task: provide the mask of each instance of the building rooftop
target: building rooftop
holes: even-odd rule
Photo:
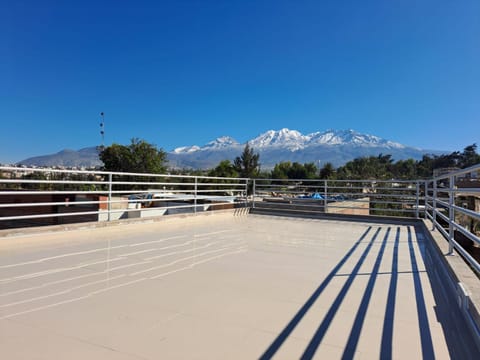
[[[366,359],[469,358],[473,352],[466,329],[454,330],[450,323],[450,308],[443,300],[438,286],[426,267],[431,249],[423,231],[412,222],[370,222],[280,217],[231,212],[217,213],[209,216],[173,217],[161,221],[139,222],[98,227],[77,227],[70,231],[17,235],[2,238],[0,245],[0,345],[4,359],[243,359],[347,358]]]

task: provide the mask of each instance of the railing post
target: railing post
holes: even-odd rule
[[[420,194],[419,189],[419,181],[416,181],[416,210],[415,214],[417,219],[419,218],[419,198]]]
[[[328,193],[328,181],[326,178],[324,181],[324,213],[327,213],[328,211],[328,199],[327,201]]]
[[[111,211],[112,193],[112,173],[109,173],[108,178],[108,215],[107,217],[108,221],[111,221]]]
[[[255,208],[255,204],[256,188],[256,181],[257,180],[253,179],[253,192],[252,197],[253,195],[252,202],[252,208]]]
[[[244,207],[246,208],[248,205],[248,191],[249,181],[252,179],[248,178],[245,181],[245,203]]]
[[[432,231],[435,231],[437,224],[436,218],[437,216],[437,180],[434,179],[433,182],[433,191],[432,208],[433,208],[432,213],[433,221],[432,219],[433,224]]]
[[[454,207],[453,209],[455,195],[454,190],[455,185],[454,182],[454,176],[450,176],[449,181],[449,249],[448,253],[449,255],[453,254],[453,248],[454,230],[454,225],[453,227],[455,213],[454,212]]]
[[[195,176],[194,179],[194,214],[198,213],[197,212],[197,195],[198,187],[197,176]]]
[[[427,215],[428,209],[428,182],[426,179],[424,182],[424,218],[425,220],[429,217]]]

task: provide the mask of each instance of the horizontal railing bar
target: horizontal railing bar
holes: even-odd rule
[[[478,244],[480,244],[480,238],[468,231],[462,226],[454,222],[453,223],[454,227],[459,231],[465,236],[471,240]]]
[[[51,202],[29,203],[16,203],[0,204],[0,208],[21,207],[35,207],[42,206],[73,205],[77,205],[98,204],[107,204],[109,200],[104,200],[106,201],[79,201],[57,202]],[[115,201],[111,201],[112,204]]]
[[[66,195],[79,194],[108,194],[108,190],[92,190],[88,191],[84,190],[66,190],[58,191],[52,190],[44,191],[36,190],[34,191],[12,191],[4,192],[0,191],[0,196],[3,195],[63,195],[68,194]]]
[[[5,183],[22,184],[26,183],[31,184],[74,184],[93,185],[91,184],[98,185],[108,185],[108,182],[103,181],[77,180],[46,180],[24,179],[0,179],[0,183]]]
[[[78,212],[56,213],[44,214],[30,215],[10,216],[0,217],[0,221],[16,220],[31,219],[44,218],[57,217],[74,216],[78,216],[91,215],[98,214],[101,212],[97,211],[90,211],[86,212]]]
[[[448,223],[450,222],[450,221],[449,217],[438,211],[435,211],[437,216],[438,216]]]
[[[470,265],[474,268],[477,273],[480,273],[480,264],[463,248],[458,242],[453,239],[451,239],[455,249],[465,258]]]
[[[161,174],[143,173],[121,172],[113,172],[97,170],[78,170],[56,169],[46,169],[22,167],[0,166],[0,171],[24,172],[35,173],[54,173],[77,174],[94,174],[103,175],[124,176],[151,177],[179,178],[187,178],[208,179],[212,179],[243,180],[247,181],[249,178],[220,177],[189,175]]]
[[[451,207],[457,211],[474,218],[480,220],[480,213],[476,212],[472,210],[461,207],[454,205]]]
[[[451,177],[458,177],[458,176],[474,172],[479,170],[479,164],[477,164],[470,167],[464,169],[460,169],[452,172],[450,172],[447,174],[438,176],[432,179],[432,181],[447,180]]]

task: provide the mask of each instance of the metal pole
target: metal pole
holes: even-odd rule
[[[453,227],[455,213],[453,208],[455,195],[454,192],[454,176],[450,176],[449,185],[449,250],[448,254],[451,255],[453,254],[453,244],[452,240],[454,239],[454,225]]]
[[[101,147],[102,151],[104,149],[104,145],[105,127],[104,112],[101,112],[100,114],[102,118],[100,125],[100,132],[102,140]]]
[[[195,176],[194,180],[194,214],[198,213],[197,212],[197,193],[198,189],[197,176]]]
[[[252,208],[255,208],[255,204],[256,188],[256,181],[257,180],[253,179],[253,193],[252,204]]]
[[[248,186],[250,178],[249,178],[245,180],[245,208],[248,206]]]
[[[416,210],[415,214],[417,219],[419,218],[419,183],[417,180],[416,185]]]
[[[111,221],[111,210],[112,192],[112,173],[109,173],[108,176],[108,221]]]
[[[328,203],[327,199],[328,195],[328,182],[325,178],[324,183],[324,213],[327,213],[328,211]]]
[[[427,211],[428,193],[428,181],[425,180],[424,183],[424,215],[424,219],[427,219]]]
[[[432,209],[433,219],[433,224],[432,231],[436,230],[437,224],[436,218],[437,214],[437,182],[434,178],[433,183],[433,199],[432,203],[433,211]]]

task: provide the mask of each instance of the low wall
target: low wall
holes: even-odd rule
[[[448,327],[449,332],[460,339],[465,343],[465,347],[474,342],[480,355],[480,279],[455,250],[453,254],[448,254],[448,242],[437,229],[432,231],[432,223],[428,220],[423,220],[421,229],[428,241],[426,241],[427,246],[425,254],[425,263],[429,278],[432,283],[432,287],[437,304],[448,310],[449,317],[445,319],[440,319],[441,326]]]

